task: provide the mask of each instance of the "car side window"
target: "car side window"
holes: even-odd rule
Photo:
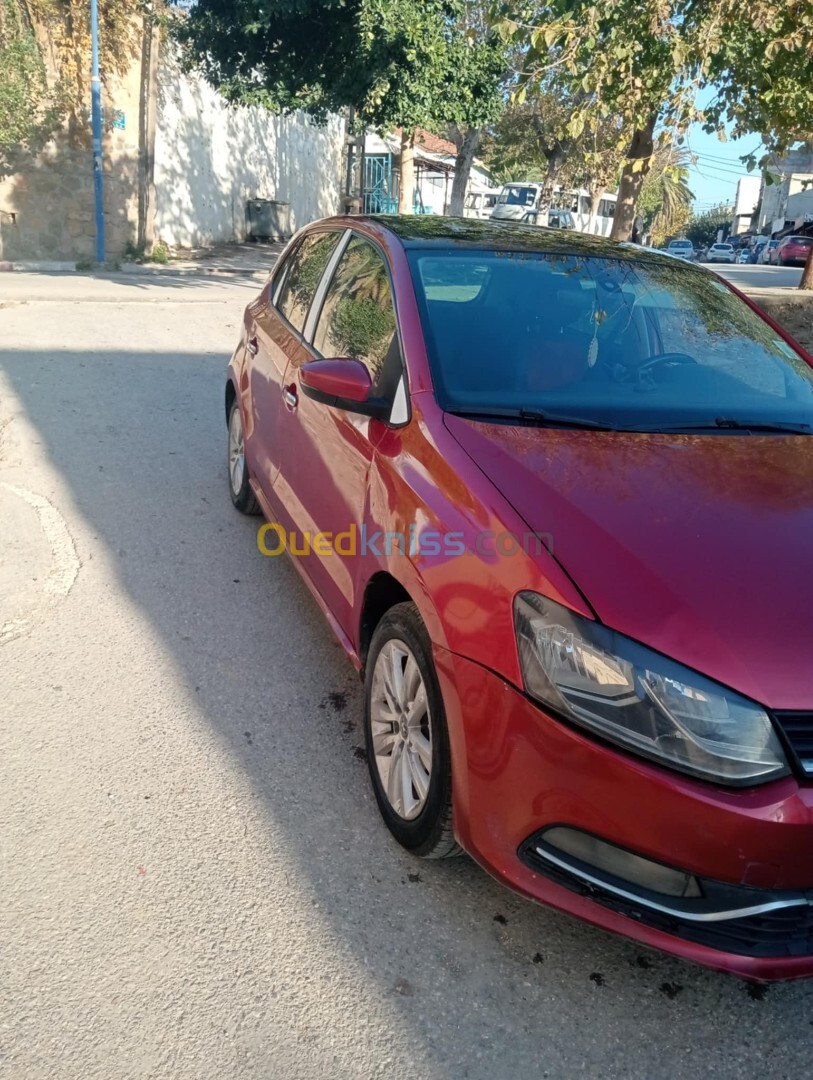
[[[387,266],[381,254],[371,243],[355,235],[350,241],[338,265],[326,295],[314,336],[314,349],[325,358],[358,358],[368,367],[376,396],[392,397],[402,372],[395,309]]]
[[[296,330],[302,332],[312,300],[340,236],[340,232],[322,232],[307,235],[297,249],[292,253],[283,269],[283,280],[276,303],[278,310]]]

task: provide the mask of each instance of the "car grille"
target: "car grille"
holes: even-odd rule
[[[774,713],[774,717],[785,737],[787,745],[795,757],[795,763],[802,775],[813,780],[813,712],[807,711],[781,711]]]
[[[537,872],[564,887],[635,921],[687,941],[731,954],[763,959],[813,956],[813,892],[793,893],[770,892],[741,886],[728,886],[700,878],[701,886],[710,891],[728,889],[745,903],[768,903],[773,900],[780,901],[785,897],[806,898],[806,903],[739,918],[729,918],[716,921],[698,921],[636,903],[634,899],[620,896],[612,888],[612,878],[608,878],[608,888],[586,882],[565,867],[553,865],[539,854],[539,833],[522,843],[518,854],[523,862]],[[654,899],[658,894],[643,893]]]

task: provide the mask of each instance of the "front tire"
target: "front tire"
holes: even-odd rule
[[[248,468],[246,463],[242,419],[238,402],[235,398],[230,409],[228,427],[228,455],[227,459],[230,495],[234,506],[242,513],[248,515],[260,514],[259,504],[250,485]]]
[[[370,775],[379,810],[390,832],[403,847],[422,858],[443,858],[460,853],[452,828],[452,790],[451,759],[444,708],[432,659],[430,639],[414,603],[401,603],[388,610],[373,634],[365,671],[365,737]]]

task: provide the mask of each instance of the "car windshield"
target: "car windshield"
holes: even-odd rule
[[[498,198],[498,203],[510,205],[529,206],[533,205],[536,193],[534,188],[528,187],[508,187],[501,192]]]
[[[724,431],[752,426],[813,429],[813,368],[764,321],[714,276],[667,259],[611,258],[529,252],[412,249],[409,254],[438,400],[445,410],[531,422],[536,411],[548,419],[635,430],[685,427]]]
[[[687,241],[673,241],[668,245],[672,249],[678,249],[691,248],[692,246],[691,242]]]

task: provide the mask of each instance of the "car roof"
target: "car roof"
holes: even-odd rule
[[[349,218],[346,223],[351,227],[364,221],[389,230],[406,249],[459,247],[463,249],[485,249],[559,253],[609,258],[636,259],[643,257],[673,265],[671,258],[652,249],[617,242],[587,234],[503,220],[443,217],[438,215],[376,215]]]

